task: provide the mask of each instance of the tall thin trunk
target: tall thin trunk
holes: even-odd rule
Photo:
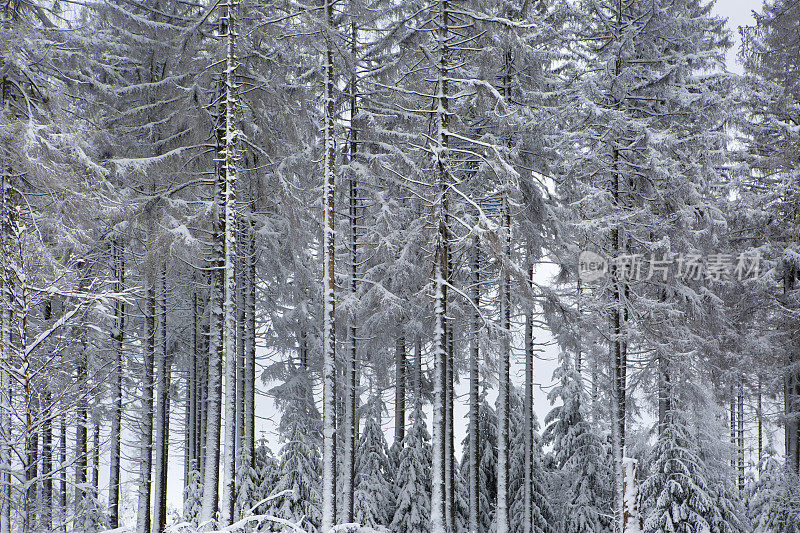
[[[28,387],[36,387],[35,381],[26,375],[25,385],[28,402],[26,412],[28,437],[26,442],[27,454],[25,473],[25,482],[26,486],[23,521],[23,532],[38,530],[38,515],[37,495],[39,482],[38,467],[38,455],[39,433],[37,428],[39,416],[39,392],[32,388],[27,391]]]
[[[534,421],[533,375],[534,365],[533,309],[529,309],[525,315],[525,340],[524,345],[525,349],[524,418],[524,493],[524,505],[523,528],[524,533],[533,533],[533,463],[534,443],[533,439]],[[529,280],[532,286],[533,271],[534,265],[530,265]]]
[[[469,365],[470,369],[469,394],[469,466],[469,533],[478,533],[480,516],[478,437],[479,430],[478,426],[479,392],[479,357],[480,353],[479,336],[481,325],[480,300],[480,250],[478,237],[474,236],[473,243],[471,277],[471,297],[474,308],[472,316]]]
[[[202,527],[214,529],[219,500],[219,464],[220,460],[222,381],[223,331],[224,279],[223,275],[224,265],[224,234],[220,228],[224,223],[222,208],[224,201],[220,199],[224,194],[224,188],[218,186],[217,200],[218,214],[215,231],[215,252],[210,322],[208,349],[209,355],[206,366],[207,374],[207,381],[204,387],[203,452],[202,456],[203,470],[203,492],[199,522]]]
[[[170,416],[169,418],[171,400],[169,395],[171,378],[171,360],[168,358],[165,377],[167,394],[165,398],[164,413],[163,417],[164,421],[164,436],[163,453],[161,456],[163,463],[160,472],[160,482],[162,489],[159,494],[159,499],[155,501],[155,505],[158,505],[160,516],[166,518],[167,512],[168,460],[169,462],[169,436]]]
[[[582,281],[579,275],[577,282],[576,292],[577,312],[577,347],[575,361],[575,365],[576,371],[580,374],[582,373],[583,359],[583,338],[582,340],[583,327],[582,323],[583,319],[582,299],[583,293]],[[580,384],[581,388],[583,388],[583,380],[581,377]]]
[[[52,508],[53,484],[52,473],[53,469],[52,422],[52,395],[50,391],[45,389],[42,393],[42,450],[41,455],[42,469],[41,473],[42,477],[42,493],[40,505],[41,509],[40,529],[46,533],[52,531]]]
[[[209,356],[211,348],[210,337],[210,315],[207,310],[211,291],[198,295],[198,346],[197,369],[197,406],[196,425],[197,429],[196,456],[197,469],[200,474],[201,482],[204,478],[205,470],[206,443],[208,411],[207,407],[208,397],[209,371]]]
[[[111,333],[114,359],[111,377],[111,391],[112,397],[110,449],[109,484],[108,502],[109,510],[109,527],[113,529],[119,527],[120,478],[121,456],[121,424],[123,404],[122,399],[123,349],[125,325],[125,302],[119,298],[114,304],[114,320]],[[114,289],[118,294],[123,292],[125,285],[124,277],[125,273],[124,249],[115,237],[111,243],[111,258],[114,280]]]
[[[226,12],[227,21],[225,31],[227,42],[227,51],[225,85],[225,105],[224,182],[224,300],[223,311],[224,315],[222,339],[223,343],[223,357],[225,372],[225,428],[222,495],[220,509],[220,522],[225,527],[233,522],[235,501],[236,427],[236,327],[235,292],[236,233],[235,196],[238,169],[235,108],[236,90],[236,74],[237,62],[235,46],[236,29],[235,22],[237,5],[236,0],[228,0]]]
[[[330,34],[334,23],[333,0],[324,0],[325,40],[326,47],[324,55],[324,115],[323,140],[324,144],[323,183],[324,190],[323,205],[324,212],[323,229],[323,365],[322,373],[323,385],[323,461],[322,484],[322,531],[326,532],[333,527],[336,515],[336,482],[337,476],[336,439],[336,376],[335,335],[335,225],[334,221],[335,165],[334,121],[335,117],[333,46]]]
[[[731,470],[736,471],[738,467],[738,455],[736,452],[736,396],[734,387],[731,387],[730,394],[730,405],[729,412],[730,416],[729,427],[729,437],[731,454],[730,457]]]
[[[246,222],[241,209],[236,218],[236,229],[235,292],[236,332],[235,338],[236,370],[235,415],[236,413],[235,442],[236,472],[234,500],[238,499],[240,478],[249,471],[249,458],[244,455],[245,412],[244,408],[245,398],[245,363],[246,309],[245,305],[247,296],[245,292],[247,284],[246,279],[248,269],[246,268],[247,254],[245,248],[247,244],[244,235]],[[238,518],[238,514],[234,519]]]
[[[599,381],[600,377],[598,361],[596,355],[590,359],[591,381],[591,396],[592,418],[593,423],[596,424],[600,421],[599,387]],[[597,343],[595,341],[595,349]]]
[[[12,354],[12,310],[14,301],[13,272],[11,261],[12,228],[16,211],[14,206],[12,177],[14,172],[6,158],[5,146],[0,154],[0,292],[0,351],[0,533],[11,533],[11,471],[12,463],[11,448],[13,424],[12,419],[11,379],[10,373]],[[11,86],[4,74],[0,80],[0,108],[5,109]],[[8,15],[5,20],[11,20]]]
[[[155,469],[153,495],[153,533],[162,533],[166,525],[166,486],[164,482],[166,479],[168,459],[168,398],[169,390],[168,367],[166,348],[167,312],[166,306],[167,296],[166,271],[166,263],[163,264],[161,272],[161,291],[157,299],[158,303],[159,322],[158,329],[159,333],[156,360],[156,375],[155,379],[156,391],[155,442],[154,450],[155,456]]]
[[[355,459],[358,423],[357,417],[358,397],[358,315],[357,307],[350,316],[349,333],[349,356],[347,362],[347,395],[344,422],[344,441],[342,465],[345,474],[341,477],[343,484],[341,488],[342,522],[347,523],[353,522],[355,478]],[[352,170],[349,180],[349,208],[351,295],[355,299],[358,293],[360,201],[357,177]],[[358,111],[358,84],[357,73],[354,68],[350,80],[350,112],[351,122],[349,130],[349,162],[352,166],[357,159],[358,147],[358,129],[356,123]],[[359,32],[355,21],[355,17],[351,16],[351,53],[353,58],[357,58]]]
[[[86,340],[82,339],[82,353],[78,361],[76,372],[77,389],[80,396],[77,403],[76,410],[75,470],[75,498],[74,507],[76,511],[74,527],[80,530],[84,529],[84,525],[77,521],[82,517],[78,515],[78,511],[85,509],[85,485],[87,481],[88,437],[88,407],[86,399],[87,389],[87,369],[86,352],[87,348]]]
[[[757,410],[756,414],[757,424],[757,450],[758,464],[757,468],[760,477],[763,458],[763,422],[762,399],[762,380],[761,375],[758,376],[757,391]]]
[[[738,486],[740,494],[743,494],[745,483],[744,445],[744,417],[743,413],[744,407],[744,397],[743,376],[740,375],[737,388],[737,450],[738,472]]]
[[[99,421],[95,419],[92,425],[92,447],[90,467],[90,483],[93,497],[96,498],[99,493],[99,475],[100,453],[100,425]]]
[[[627,354],[623,333],[625,315],[623,292],[627,290],[622,285],[616,265],[611,267],[612,301],[610,315],[610,329],[611,337],[609,345],[610,359],[612,366],[612,404],[611,408],[612,428],[612,454],[614,463],[615,496],[614,501],[615,531],[623,532],[625,525],[624,514],[624,481],[623,460],[625,453],[626,397]],[[619,208],[623,205],[621,188],[622,176],[619,166],[620,154],[617,142],[611,139],[611,153],[613,163],[611,181],[611,194],[614,207]],[[611,262],[615,263],[617,258],[624,250],[622,231],[618,225],[611,229]],[[623,35],[626,22],[622,0],[617,0],[615,8],[615,35]],[[621,50],[614,61],[614,72],[617,77],[622,75],[623,59]],[[615,107],[621,108],[623,101],[615,96]]]
[[[446,530],[445,511],[445,495],[446,405],[447,354],[448,347],[446,315],[447,309],[448,246],[449,234],[447,223],[448,152],[449,140],[447,133],[448,124],[449,96],[448,76],[450,67],[449,62],[450,7],[448,0],[439,3],[440,10],[437,20],[438,27],[436,35],[438,51],[436,109],[433,116],[436,126],[436,143],[435,164],[437,195],[436,215],[437,229],[434,274],[434,311],[435,315],[434,344],[433,434],[431,513],[430,511],[431,533],[442,533]]]
[[[414,371],[413,380],[413,384],[415,408],[419,407],[421,410],[422,402],[422,342],[420,336],[418,335],[415,341],[415,355],[413,365]]]
[[[145,344],[143,352],[142,391],[142,408],[140,424],[141,432],[138,495],[137,522],[136,533],[150,533],[151,521],[150,495],[152,482],[153,434],[153,403],[154,369],[156,346],[156,290],[155,275],[153,274],[147,288],[147,308],[145,319]]]
[[[623,338],[623,326],[625,314],[622,283],[616,266],[612,266],[612,299],[610,319],[611,340],[609,344],[610,358],[613,366],[612,371],[612,453],[614,461],[615,496],[615,521],[618,532],[624,531],[624,479],[623,460],[625,453],[626,391],[626,372],[627,368],[626,345]],[[616,206],[620,205],[620,174],[617,169],[619,158],[618,150],[613,148],[613,158],[615,165],[612,180],[612,195]],[[612,261],[615,261],[623,250],[622,233],[618,226],[611,229],[611,243]],[[617,61],[617,69],[621,68]]]
[[[509,529],[508,483],[509,463],[509,433],[510,375],[510,309],[511,305],[510,296],[510,283],[508,271],[508,266],[501,266],[500,294],[501,344],[499,367],[499,390],[497,402],[498,436],[497,461],[497,495],[496,528],[497,533],[506,533]],[[503,199],[502,212],[503,250],[504,260],[510,260],[510,210],[506,193]]]
[[[406,382],[407,380],[406,345],[405,335],[401,335],[397,337],[395,352],[395,410],[394,441],[397,446],[402,446],[402,442],[405,436],[406,412]]]
[[[247,322],[245,342],[246,357],[245,368],[244,410],[245,415],[244,447],[249,456],[251,466],[254,459],[255,449],[255,394],[256,372],[256,254],[254,220],[250,219],[247,226],[248,236],[247,269],[248,267],[246,303]]]
[[[198,429],[197,448],[197,463],[199,472],[204,486],[205,480],[207,448],[206,443],[208,428],[209,391],[210,375],[209,369],[210,365],[210,357],[199,357],[198,362],[198,408],[197,425]],[[212,349],[210,338],[210,322],[209,325],[200,325],[200,354],[210,354]]]
[[[787,469],[791,472],[800,473],[800,372],[795,368],[800,358],[797,336],[794,332],[794,320],[787,320],[788,349],[786,350],[787,366],[786,374],[784,378],[784,401],[785,425],[784,429],[786,464]],[[793,265],[785,264],[784,268],[785,272],[783,282],[784,297],[788,299],[795,290],[795,281],[798,274],[797,270]]]
[[[196,421],[197,409],[197,366],[198,340],[197,293],[195,287],[192,291],[192,332],[191,336],[192,342],[186,387],[185,422],[186,427],[185,436],[184,463],[184,480],[183,487],[185,495],[188,486],[190,473],[196,468],[195,462],[196,458],[195,454],[197,433]]]
[[[670,410],[670,403],[671,393],[669,389],[670,380],[667,357],[663,352],[658,355],[658,427],[659,435],[661,435],[665,429],[668,421],[667,415]]]
[[[444,431],[445,440],[444,449],[445,501],[444,507],[445,513],[445,526],[448,531],[455,531],[455,508],[454,504],[455,488],[455,468],[454,449],[453,414],[454,386],[454,353],[453,322],[446,322],[445,334],[447,341],[447,348],[445,366],[445,410]],[[448,246],[447,257],[447,280],[449,284],[452,270],[452,253]],[[450,225],[449,214],[446,214],[447,225],[448,229]]]
[[[58,530],[65,533],[67,529],[67,517],[68,513],[67,504],[67,492],[68,488],[67,481],[67,434],[66,409],[63,405],[60,416],[59,439],[59,466],[60,470],[59,477],[60,482],[58,496],[59,518],[59,526]]]

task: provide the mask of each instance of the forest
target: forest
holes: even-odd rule
[[[800,0],[759,0],[752,25],[734,28],[705,0],[0,0],[0,533],[257,533],[800,533]],[[725,58],[735,52],[744,72],[732,72]]]

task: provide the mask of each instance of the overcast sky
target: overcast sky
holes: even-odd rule
[[[739,35],[738,30],[739,26],[748,25],[752,25],[753,21],[752,14],[753,10],[761,11],[762,0],[717,0],[714,8],[715,12],[723,16],[728,18],[728,26],[735,41],[735,46],[728,52],[728,68],[732,71],[737,72],[741,72],[741,66],[736,59],[739,48]]]

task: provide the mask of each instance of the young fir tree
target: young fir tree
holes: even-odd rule
[[[202,477],[200,471],[195,469],[190,472],[184,489],[183,510],[183,520],[196,526],[198,525],[198,520],[200,512],[201,501],[203,489],[202,484]]]
[[[761,462],[758,479],[748,487],[748,504],[747,515],[753,527],[753,533],[800,533],[800,492],[797,478],[787,472],[785,467],[777,458],[774,450],[770,447],[765,450],[765,454]]]
[[[712,525],[721,519],[719,509],[706,479],[707,471],[698,453],[697,444],[686,428],[686,421],[681,419],[676,412],[672,410],[652,452],[653,460],[649,476],[642,485],[642,493],[647,511],[647,517],[644,525],[645,533],[668,531],[679,533],[692,533],[700,531],[712,531]]]
[[[524,485],[525,473],[525,430],[523,404],[523,398],[519,391],[516,387],[512,387],[510,412],[511,418],[511,448],[510,477],[511,483],[510,490],[512,504],[510,511],[510,525],[512,533],[523,533],[525,529],[524,519],[525,513],[525,489]],[[534,416],[532,431],[533,435],[532,457],[530,459],[531,471],[531,509],[533,520],[531,527],[532,533],[551,533],[555,531],[554,526],[555,519],[547,492],[547,480],[542,461],[542,451],[540,439],[538,433],[538,424]]]
[[[547,425],[543,434],[544,441],[552,445],[552,453],[558,467],[562,491],[559,516],[560,531],[564,533],[597,533],[611,530],[612,524],[610,519],[613,499],[613,483],[606,459],[606,447],[582,413],[583,393],[580,374],[574,369],[569,355],[562,355],[562,362],[553,375],[558,384],[549,394],[550,403],[562,402],[549,412],[545,420]]]
[[[412,426],[404,437],[403,448],[399,456],[399,466],[395,475],[395,511],[391,524],[391,530],[397,533],[428,533],[430,529],[430,502],[431,486],[430,469],[432,460],[430,438],[421,407],[419,403],[412,414]]]
[[[479,532],[484,533],[492,531],[496,501],[497,484],[496,479],[497,457],[497,416],[495,412],[486,400],[484,391],[478,409],[478,437],[477,441],[478,453],[478,502]],[[469,429],[462,444],[464,451],[461,464],[464,479],[468,477],[470,460],[468,443],[470,438]]]
[[[270,502],[269,514],[294,523],[302,523],[304,530],[314,533],[319,529],[321,517],[321,488],[320,423],[320,416],[315,404],[312,392],[313,384],[304,369],[295,367],[291,359],[288,364],[289,369],[286,383],[273,389],[284,409],[280,425],[280,429],[284,443],[280,453],[276,484],[273,494],[282,494]]]
[[[238,516],[245,516],[249,514],[263,514],[269,508],[267,504],[256,505],[271,496],[278,482],[278,463],[266,442],[262,441],[255,447],[251,465],[247,467],[246,471],[237,472],[237,510]]]
[[[251,506],[267,498],[275,493],[275,489],[279,481],[279,464],[266,442],[262,439],[256,448],[253,459],[254,484],[254,493],[250,496]],[[262,514],[268,506],[268,504],[263,504],[253,510],[257,514]]]
[[[389,457],[389,452],[383,431],[380,426],[380,414],[381,404],[378,397],[374,397],[370,402],[362,433],[357,447],[356,464],[354,512],[354,521],[361,525],[375,529],[382,526],[388,526],[392,521],[394,514],[394,498],[393,489],[390,479],[392,466]]]

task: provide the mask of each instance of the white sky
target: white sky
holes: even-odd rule
[[[740,42],[738,28],[742,26],[752,25],[754,21],[752,14],[753,10],[761,10],[762,0],[716,0],[714,7],[714,12],[728,18],[728,25],[735,43],[728,53],[727,62],[729,70],[734,72],[741,73],[742,69],[737,60],[737,56]]]

